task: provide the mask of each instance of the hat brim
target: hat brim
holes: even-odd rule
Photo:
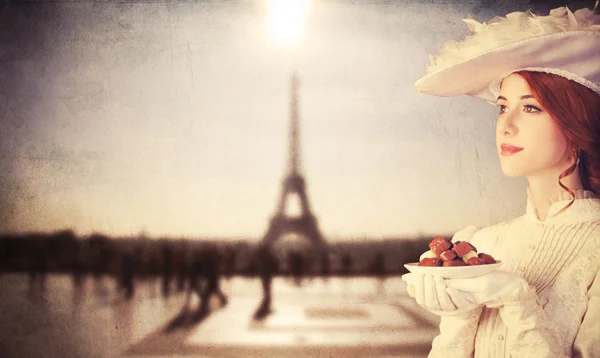
[[[439,96],[454,96],[465,94],[494,103],[497,99],[490,89],[490,84],[499,76],[521,68],[545,68],[560,69],[588,79],[600,78],[600,32],[583,31],[566,31],[522,40],[495,48],[428,74],[418,80],[415,84],[417,90],[423,93]]]

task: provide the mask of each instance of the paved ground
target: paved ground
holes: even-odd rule
[[[102,285],[95,285],[91,279],[85,280],[82,292],[73,290],[69,276],[54,275],[47,279],[45,292],[31,292],[25,275],[2,275],[0,281],[0,356],[5,357],[189,357],[425,357],[437,330],[437,318],[425,313],[406,294],[403,283],[398,276],[382,281],[370,278],[331,278],[326,282],[319,279],[305,282],[300,288],[285,279],[275,279],[273,288],[274,302],[273,312],[263,320],[255,321],[253,315],[261,296],[259,280],[235,278],[223,283],[223,289],[230,299],[226,307],[221,307],[216,299],[211,302],[211,313],[204,316],[194,315],[197,301],[192,301],[191,310],[182,311],[185,299],[183,294],[172,295],[165,301],[159,294],[158,285],[144,282],[137,284],[135,300],[130,301],[120,299],[115,293],[113,280],[105,279]]]

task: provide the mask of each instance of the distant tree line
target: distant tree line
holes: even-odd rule
[[[150,239],[143,236],[122,238],[96,234],[79,237],[70,229],[51,233],[32,233],[0,236],[0,272],[27,272],[33,267],[43,267],[45,271],[55,273],[64,273],[76,271],[98,275],[113,275],[119,272],[123,256],[127,254],[137,255],[137,271],[144,275],[159,275],[165,264],[166,251],[177,262],[200,251],[207,246],[216,247],[224,257],[222,270],[225,275],[255,275],[257,270],[254,258],[258,240],[250,238],[245,240],[193,239]],[[327,264],[327,273],[333,275],[373,275],[378,276],[402,274],[406,272],[403,264],[418,261],[419,255],[426,250],[430,237],[377,240],[371,239],[337,242],[330,243],[325,257],[314,257],[309,250],[304,258],[307,267],[306,276],[323,274],[323,265]],[[290,274],[290,266],[286,261],[286,257],[280,257],[278,275]]]

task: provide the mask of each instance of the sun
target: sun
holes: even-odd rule
[[[274,41],[283,46],[288,46],[298,44],[302,42],[306,35],[306,25],[309,9],[310,11],[310,0],[265,0],[266,10],[266,21],[265,25],[267,33],[272,37]]]

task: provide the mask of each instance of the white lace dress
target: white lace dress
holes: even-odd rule
[[[575,193],[576,199],[571,207],[555,217],[551,216],[567,204],[571,197],[566,193],[552,202],[546,221],[539,221],[530,198],[524,216],[477,231],[471,241],[478,251],[492,254],[495,258],[504,262],[502,269],[523,277],[535,291],[522,302],[495,309],[485,307],[460,316],[441,317],[440,334],[434,339],[429,357],[553,357],[600,357],[600,278],[597,278],[600,266],[600,201],[592,192],[580,190]]]

